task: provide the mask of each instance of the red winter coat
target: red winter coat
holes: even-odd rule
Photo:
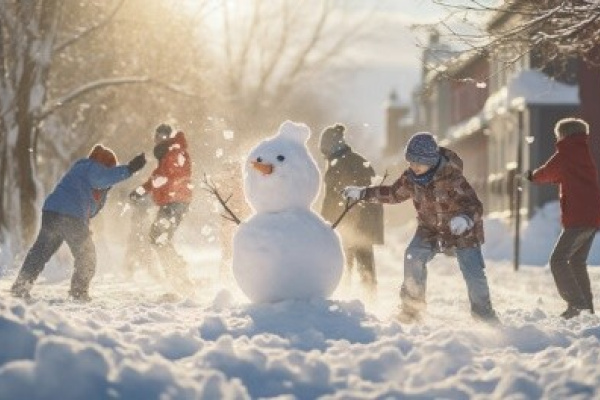
[[[180,131],[172,138],[168,140],[168,150],[159,160],[158,166],[152,173],[150,178],[142,185],[146,192],[150,192],[154,203],[161,206],[171,203],[182,203],[189,204],[192,198],[191,171],[191,164],[190,157],[187,151],[187,142],[185,138],[184,133]]]
[[[564,228],[589,227],[600,228],[600,186],[598,180],[598,174],[591,155],[588,143],[588,135],[582,133],[568,136],[557,142],[556,146],[557,150],[547,162],[532,173],[532,181],[538,183],[551,183],[559,185],[561,214],[561,220]]]

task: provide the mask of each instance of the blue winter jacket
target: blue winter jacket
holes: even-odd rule
[[[110,168],[92,159],[87,158],[76,161],[61,179],[55,188],[47,197],[43,206],[43,211],[50,211],[82,219],[88,222],[90,218],[96,215],[104,205],[108,189],[115,184],[130,177],[131,175],[127,166],[123,165]],[[94,199],[94,190],[101,190],[101,196],[99,200]]]

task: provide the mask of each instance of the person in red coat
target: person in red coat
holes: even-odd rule
[[[524,176],[534,183],[559,185],[562,231],[550,257],[550,267],[560,296],[566,301],[568,306],[561,316],[566,319],[579,315],[582,309],[594,313],[593,300],[587,266],[587,258],[596,233],[600,226],[600,187],[597,170],[591,155],[588,141],[589,125],[581,119],[567,118],[559,121],[555,124],[556,151],[544,165],[533,171],[527,171]]]
[[[158,165],[146,182],[130,193],[130,199],[134,203],[142,201],[146,196],[150,196],[159,209],[150,229],[150,240],[159,257],[172,288],[176,293],[191,294],[193,287],[187,271],[187,265],[182,256],[178,254],[172,243],[172,238],[187,212],[192,198],[191,169],[191,161],[187,148],[185,134],[181,131],[174,132],[171,126],[167,124],[160,124],[155,131],[155,140],[154,155],[158,161]]]

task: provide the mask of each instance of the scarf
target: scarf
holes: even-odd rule
[[[431,168],[426,172],[422,174],[418,175],[414,173],[412,169],[409,168],[408,173],[409,178],[415,183],[424,186],[431,182],[441,163],[441,156],[436,165]]]

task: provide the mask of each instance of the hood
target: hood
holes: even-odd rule
[[[178,149],[187,150],[187,142],[184,132],[180,131],[172,138],[170,138],[159,143],[155,146],[153,151],[154,155],[157,160],[161,160],[170,150],[178,148]]]
[[[177,144],[183,149],[187,149],[187,141],[185,137],[185,135],[183,131],[178,131],[176,135],[171,139],[168,141],[170,145]]]
[[[582,146],[586,146],[588,142],[588,135],[585,133],[579,133],[577,134],[573,134],[564,137],[556,143],[556,147],[559,151],[563,151],[568,148]]]
[[[456,169],[462,173],[463,169],[463,162],[456,152],[444,147],[440,147],[440,153],[443,157],[443,161],[446,161],[445,165],[447,165],[452,168]]]
[[[112,167],[116,166],[118,162],[115,154],[110,148],[106,147],[101,144],[96,144],[92,149],[88,157],[88,158],[96,161],[107,167]]]

